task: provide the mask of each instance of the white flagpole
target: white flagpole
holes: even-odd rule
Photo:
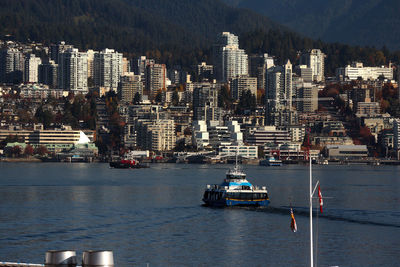
[[[310,217],[310,266],[313,267],[313,231],[312,206],[312,164],[311,155],[309,151],[309,157],[310,171],[310,175],[309,180],[310,178],[309,191],[309,199]]]

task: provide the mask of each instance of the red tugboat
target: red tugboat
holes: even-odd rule
[[[122,159],[118,161],[113,161],[109,163],[112,168],[149,168],[149,166],[140,164],[139,161],[135,160]]]

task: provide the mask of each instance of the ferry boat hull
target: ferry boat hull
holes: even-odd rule
[[[269,205],[270,201],[266,199],[262,200],[244,200],[230,199],[216,200],[212,201],[203,199],[203,201],[207,206],[218,207],[226,207],[241,206],[245,206],[252,207],[250,206],[257,207],[266,207]]]
[[[208,206],[220,207],[241,206],[267,207],[270,203],[266,190],[248,191],[243,191],[237,192],[221,190],[207,189],[204,194],[203,198],[203,202]]]

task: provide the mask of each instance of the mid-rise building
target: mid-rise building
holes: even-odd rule
[[[49,62],[44,62],[38,66],[38,82],[42,84],[49,85],[50,88],[56,88],[57,86],[58,78],[58,65],[52,60],[47,61]]]
[[[201,64],[197,65],[196,68],[196,73],[200,82],[201,81],[204,79],[208,79],[209,80],[214,78],[214,66],[212,65],[207,65],[207,63],[205,62],[201,62]]]
[[[336,69],[336,76],[337,80],[341,81],[346,80],[356,80],[360,78],[364,80],[376,80],[380,76],[386,79],[391,80],[393,79],[393,68],[389,67],[364,67],[362,62],[353,62],[352,64],[345,67],[339,68]]]
[[[207,146],[209,145],[209,134],[207,129],[207,125],[206,121],[202,120],[198,121],[194,121],[192,127],[192,132],[193,130],[192,137],[192,142],[194,146],[198,149],[202,149]]]
[[[321,50],[317,49],[312,49],[302,54],[300,58],[300,63],[301,65],[305,65],[312,70],[312,80],[316,82],[320,82],[324,81],[324,65],[325,55]]]
[[[249,75],[252,77],[257,77],[257,89],[265,89],[265,80],[266,70],[276,65],[274,63],[274,58],[265,53],[266,54],[262,54],[252,55],[249,58]]]
[[[23,79],[24,63],[24,57],[23,53],[16,48],[5,48],[0,51],[0,82],[7,83],[12,83],[17,84],[21,83]]]
[[[130,64],[131,66],[131,70],[137,75],[141,75],[143,79],[146,71],[146,67],[149,65],[155,64],[155,60],[153,59],[149,59],[145,56],[141,56],[137,58],[131,60]]]
[[[222,116],[222,110],[218,106],[218,93],[220,89],[221,85],[217,83],[202,82],[204,83],[194,83],[193,86],[194,86],[192,98],[193,98],[193,121],[202,121],[200,120],[208,121],[213,120],[217,121],[221,120]]]
[[[58,75],[58,85],[60,89],[68,90],[75,92],[87,93],[88,91],[87,77],[88,73],[87,60],[87,53],[80,52],[75,48],[70,48],[65,51],[59,54]]]
[[[73,49],[73,45],[69,45],[67,44],[63,41],[62,41],[57,44],[54,44],[50,45],[50,60],[53,60],[57,65],[59,62],[59,55],[69,49]]]
[[[226,146],[220,146],[218,149],[218,155],[221,157],[235,157],[236,155],[239,157],[250,159],[256,159],[258,156],[258,148],[257,146],[237,145],[230,145]]]
[[[154,151],[172,151],[176,144],[175,124],[173,120],[155,120],[153,121],[139,121],[137,129],[138,133],[137,138],[137,145],[143,149],[146,149]]]
[[[150,99],[153,100],[157,94],[158,93],[166,90],[167,71],[166,68],[165,64],[150,64],[146,66],[145,80],[146,82],[146,94],[149,95]]]
[[[121,80],[119,84],[118,92],[120,96],[120,99],[124,102],[131,102],[134,98],[137,93],[141,96],[143,95],[143,90],[142,86],[141,77],[140,75],[135,75],[131,72],[132,73],[125,73],[122,77],[121,75]]]
[[[306,65],[299,65],[295,67],[295,70],[296,74],[302,78],[304,82],[310,82],[310,83],[314,81],[313,78],[313,72],[311,68]]]
[[[265,127],[260,127],[252,128],[248,129],[248,131],[245,139],[246,143],[253,145],[260,146],[264,146],[264,145],[269,143],[276,144],[282,144],[289,143],[291,142],[291,138],[290,134],[288,130],[281,130],[274,126],[263,126]]]
[[[247,75],[241,75],[232,79],[231,86],[231,90],[232,98],[236,100],[239,100],[243,93],[249,90],[253,96],[254,95],[257,99],[257,78],[250,77]]]
[[[107,49],[107,48],[99,52],[94,53],[93,71],[94,85],[97,87],[104,87],[110,90],[117,91],[118,84],[121,76],[123,67],[122,62],[123,57],[122,54],[117,52],[112,49]]]
[[[303,112],[314,112],[319,109],[318,108],[318,88],[314,85],[312,83],[308,83],[304,82],[300,88],[298,88],[297,93],[297,103],[296,101],[297,106],[297,110]]]

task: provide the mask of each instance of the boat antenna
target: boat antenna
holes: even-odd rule
[[[236,155],[235,164],[235,168],[239,167],[238,166],[238,146],[237,144],[236,151]]]
[[[309,155],[309,197],[309,203],[310,221],[310,266],[313,267],[313,228],[312,209],[312,194],[313,196],[312,187],[312,162],[310,152]]]

